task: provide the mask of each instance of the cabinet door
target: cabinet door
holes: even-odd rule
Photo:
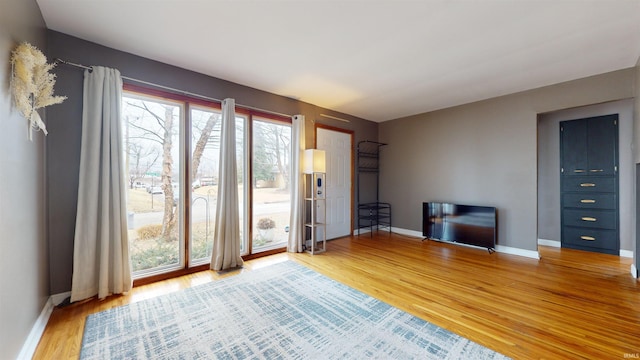
[[[588,175],[588,167],[587,151],[588,147],[587,138],[588,122],[579,120],[574,120],[570,121],[565,121],[560,124],[561,128],[561,167],[564,169],[562,175],[566,176],[579,175]]]
[[[617,121],[617,115],[611,115],[592,118],[588,119],[587,147],[588,169],[589,175],[615,175],[615,169],[617,161],[616,157],[617,151],[617,134],[618,130]]]
[[[613,254],[617,254],[619,248],[617,176],[618,136],[618,115],[608,115],[561,122],[561,165],[563,169],[561,177],[562,205],[562,247]]]

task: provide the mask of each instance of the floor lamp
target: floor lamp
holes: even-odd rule
[[[306,149],[304,155],[304,167],[303,171],[305,174],[305,210],[307,213],[305,216],[305,238],[304,245],[306,251],[312,254],[320,253],[326,251],[326,197],[325,190],[326,160],[325,151],[316,149]],[[310,246],[306,247],[309,240]]]

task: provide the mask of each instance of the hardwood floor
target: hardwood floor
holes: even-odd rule
[[[489,254],[483,250],[429,241],[424,242],[404,236],[382,232],[372,238],[366,235],[329,241],[327,253],[313,256],[306,254],[279,254],[246,262],[244,270],[219,275],[211,270],[134,288],[130,295],[112,297],[102,301],[91,300],[54,310],[33,359],[51,359],[78,358],[85,320],[89,314],[249,271],[256,271],[273,263],[290,259],[401,309],[515,359],[619,359],[640,357],[640,285],[630,274],[632,259],[565,249],[540,247],[541,260],[500,253]]]

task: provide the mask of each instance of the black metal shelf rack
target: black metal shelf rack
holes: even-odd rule
[[[387,229],[391,232],[391,204],[379,201],[379,168],[380,152],[381,148],[387,144],[378,142],[365,140],[358,143],[357,154],[357,162],[356,167],[358,172],[357,185],[358,213],[358,234],[362,233],[365,229],[369,230],[371,237],[374,230]],[[375,188],[375,199],[371,194],[367,197],[362,190],[362,186],[368,184]]]

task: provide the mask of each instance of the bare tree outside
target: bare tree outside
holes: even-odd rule
[[[254,153],[254,176],[257,180],[272,181],[277,184],[283,190],[289,190],[290,186],[290,155],[291,133],[290,127],[273,123],[267,122],[256,121],[254,125]]]
[[[137,108],[138,116],[128,116],[128,130],[129,154],[132,148],[140,148],[145,152],[153,152],[160,148],[162,153],[161,182],[161,187],[164,198],[164,210],[162,224],[161,238],[166,241],[177,240],[177,220],[176,207],[174,203],[173,170],[173,137],[176,133],[180,107],[133,99],[126,100],[126,104],[132,111]]]
[[[212,136],[212,132],[217,124],[219,129],[220,118],[221,114],[212,112],[202,129],[197,128],[199,124],[193,123],[192,127],[200,132],[198,136],[194,130],[194,138],[197,136],[192,156],[192,173],[191,180],[197,180],[201,159],[207,145],[208,144],[214,148],[217,138],[217,142],[219,145],[219,132],[216,136]]]
[[[141,179],[155,166],[159,156],[159,152],[153,148],[146,147],[139,143],[129,143],[126,147],[129,158],[129,185],[132,190],[136,183]]]

